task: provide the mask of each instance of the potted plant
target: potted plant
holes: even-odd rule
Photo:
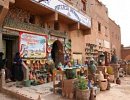
[[[72,79],[76,78],[76,69],[74,68],[69,68],[65,70],[66,78],[68,79]]]
[[[78,76],[78,80],[76,82],[76,100],[89,100],[90,95],[90,91],[87,84],[88,84],[87,80],[85,78],[79,77]]]
[[[114,72],[112,67],[110,66],[108,67],[107,68],[107,72],[109,75],[109,80],[110,82],[114,82]]]

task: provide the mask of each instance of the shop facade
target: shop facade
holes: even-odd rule
[[[85,60],[85,50],[84,52],[85,45],[84,36],[90,34],[91,20],[91,18],[79,12],[75,9],[68,5],[64,2],[57,0],[54,3],[53,0],[40,2],[37,0],[16,0],[15,3],[10,5],[9,8],[8,12],[5,18],[0,32],[1,32],[1,50],[4,54],[5,58],[9,59],[8,60],[7,65],[10,70],[12,65],[13,67],[13,61],[15,54],[15,53],[19,51],[22,58],[25,63],[25,65],[29,66],[33,66],[35,69],[39,70],[39,66],[43,66],[46,62],[51,62],[52,60],[55,64],[56,68],[60,62],[64,65],[66,61],[75,61],[81,64],[83,64]],[[31,8],[33,5],[34,9]]]
[[[109,27],[109,23],[108,10],[105,5],[100,2],[101,1],[95,0],[89,0],[89,3],[92,4],[88,7],[90,7],[90,15],[92,20],[91,33],[91,34],[85,36],[86,48],[86,58],[88,59],[92,57],[94,57],[94,58],[97,62],[99,57],[102,53],[105,57],[105,65],[109,65],[107,64],[110,63],[111,53],[111,49],[110,44],[111,44],[110,40]]]

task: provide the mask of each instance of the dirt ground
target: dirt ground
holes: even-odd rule
[[[121,85],[118,85],[114,83],[111,84],[111,89],[106,91],[102,91],[97,95],[96,100],[130,100],[130,76],[128,77],[121,78],[121,83],[122,81]],[[56,95],[52,95],[48,96],[42,100],[69,100],[67,99],[59,97],[61,96]]]
[[[17,100],[15,98],[11,98],[11,97],[2,93],[0,93],[0,100]]]
[[[102,91],[97,95],[96,100],[130,100],[130,76],[128,77],[121,78],[121,85],[119,85],[112,83],[111,85],[111,89],[106,91]],[[69,100],[58,95],[53,94],[49,94],[49,95],[42,97],[41,96],[41,100]],[[0,100],[17,100],[13,98],[11,98],[8,96],[1,93],[0,94]]]
[[[121,78],[121,83],[122,81],[121,85],[112,85],[111,89],[107,91],[103,91],[97,95],[96,100],[130,100],[130,77],[123,77],[125,78]]]

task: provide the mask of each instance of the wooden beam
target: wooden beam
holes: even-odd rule
[[[74,24],[70,24],[69,23],[68,28],[70,31],[75,30],[81,29],[80,28],[80,24],[78,23],[72,23]]]
[[[55,12],[55,19],[57,22],[58,18],[58,12]]]
[[[58,13],[56,12],[54,13],[48,14],[43,16],[44,23],[45,22],[57,21],[58,19]]]
[[[82,31],[84,35],[88,35],[91,34],[91,29],[85,29],[87,30],[82,30]]]
[[[5,8],[3,7],[0,12],[0,26],[2,26],[4,20],[7,14],[9,9],[7,8]]]

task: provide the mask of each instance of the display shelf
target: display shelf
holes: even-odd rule
[[[35,83],[35,85],[46,83],[52,81],[52,76],[51,78],[52,75],[51,74],[46,67],[45,62],[45,58],[44,60],[42,59],[25,59],[23,60],[27,67],[28,67],[29,71],[28,76],[29,76],[29,80],[30,80]]]
[[[90,59],[92,57],[96,59],[98,58],[98,51],[96,47],[98,47],[94,44],[86,43],[85,53],[86,57],[86,59]]]

